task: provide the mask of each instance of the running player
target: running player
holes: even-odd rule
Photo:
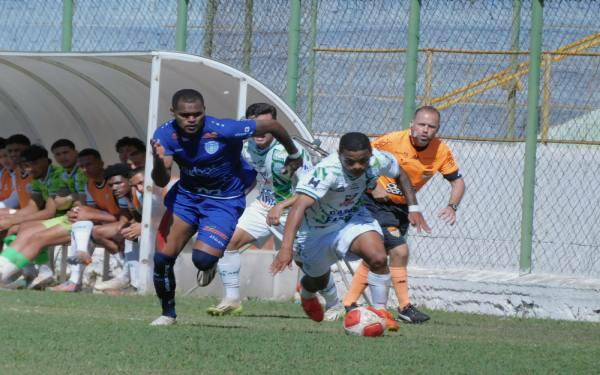
[[[378,177],[384,175],[392,177],[405,193],[410,208],[409,220],[419,230],[430,230],[418,209],[416,197],[406,173],[400,168],[392,155],[372,149],[368,137],[361,133],[352,132],[344,135],[340,140],[338,153],[330,155],[317,164],[313,172],[301,179],[296,188],[297,198],[288,215],[284,233],[283,243],[271,267],[273,273],[281,272],[292,261],[292,252],[295,237],[296,261],[300,263],[305,275],[301,280],[301,301],[303,309],[312,320],[322,321],[324,317],[323,309],[315,294],[326,288],[329,282],[331,265],[348,254],[362,258],[370,267],[368,278],[374,307],[380,310],[386,317],[388,329],[395,330],[399,327],[386,309],[390,277],[380,226],[360,203],[361,196],[367,189],[374,188]]]
[[[372,143],[375,148],[393,154],[400,165],[407,173],[417,192],[438,172],[451,184],[451,190],[447,206],[441,209],[438,216],[452,226],[456,220],[456,211],[465,191],[465,184],[450,148],[436,136],[440,125],[440,114],[434,107],[426,106],[417,109],[409,129],[389,133],[378,138]],[[398,319],[408,323],[421,323],[429,320],[429,316],[419,310],[410,302],[407,279],[407,267],[409,252],[405,237],[408,227],[408,213],[407,200],[392,179],[381,176],[375,189],[366,196],[367,207],[382,227],[385,247],[390,256],[390,268],[392,283],[399,302]],[[356,271],[351,287],[344,299],[344,305],[349,306],[356,302],[365,287],[368,271],[367,266],[362,262]]]
[[[161,223],[157,240],[157,249],[154,256],[154,285],[162,307],[162,315],[153,321],[151,325],[170,325],[176,323],[175,300],[175,277],[173,269],[176,258],[190,238],[198,231],[198,235],[193,247],[192,260],[198,271],[209,271],[214,269],[232,237],[237,222],[245,207],[245,176],[241,155],[243,139],[270,132],[284,147],[289,154],[285,164],[288,173],[292,174],[302,163],[302,153],[297,149],[289,135],[277,120],[246,120],[240,121],[219,119],[205,115],[204,99],[199,92],[186,88],[175,93],[172,99],[172,111],[174,118],[157,129],[152,140],[154,160],[152,178],[158,186],[163,187],[169,183],[173,161],[179,166],[181,178],[170,190],[164,200],[168,211]]]

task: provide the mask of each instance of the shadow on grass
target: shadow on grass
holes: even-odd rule
[[[238,317],[243,318],[269,318],[290,319],[300,319],[304,320],[305,319],[309,319],[305,316],[294,315],[296,316],[289,315],[271,314],[244,314]]]
[[[216,324],[196,323],[189,323],[185,325],[196,327],[207,328],[212,328],[233,329],[250,329],[251,327],[244,326],[240,325],[232,325]]]

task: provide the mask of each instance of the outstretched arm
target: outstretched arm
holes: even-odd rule
[[[450,199],[449,197],[448,205],[439,211],[438,217],[446,221],[448,224],[453,225],[456,221],[456,214],[455,207],[457,207],[462,199],[465,191],[465,185],[463,177],[450,181],[449,182],[451,186]]]
[[[258,136],[269,133],[283,145],[288,154],[288,156],[285,162],[285,171],[291,175],[302,165],[302,156],[301,151],[297,149],[292,139],[289,134],[281,124],[276,120],[256,120],[256,129],[254,135]]]

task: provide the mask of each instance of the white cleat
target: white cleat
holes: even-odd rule
[[[131,285],[128,279],[120,277],[116,277],[106,281],[97,282],[94,287],[94,290],[99,291],[118,290],[122,290],[127,288]]]
[[[38,290],[42,290],[51,285],[55,282],[54,275],[51,273],[39,273],[33,280],[28,287],[30,289]]]
[[[168,326],[176,324],[176,318],[162,315],[156,319],[152,322],[151,321],[150,326]]]
[[[338,303],[325,311],[324,316],[324,320],[327,321],[335,321],[340,320],[344,317],[345,313],[345,309],[342,303]]]

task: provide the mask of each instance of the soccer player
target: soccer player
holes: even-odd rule
[[[282,236],[287,212],[284,212],[279,224],[271,226],[267,221],[268,216],[275,216],[279,218],[281,211],[276,205],[292,198],[294,181],[312,168],[310,155],[296,143],[296,147],[303,153],[303,166],[297,170],[293,177],[281,172],[288,154],[283,146],[268,133],[263,135],[250,138],[244,145],[243,154],[244,158],[258,173],[259,195],[244,212],[240,218],[231,240],[223,257],[219,260],[217,268],[224,285],[225,295],[223,299],[218,305],[209,307],[207,313],[214,316],[229,315],[238,315],[242,313],[242,307],[240,299],[240,276],[241,262],[239,249],[252,242],[263,243],[275,233],[280,240]],[[246,111],[246,118],[260,120],[274,120],[277,116],[277,111],[275,107],[266,103],[256,103],[249,106]],[[331,307],[337,303],[337,292],[333,299]]]
[[[440,125],[440,114],[434,107],[426,106],[418,108],[408,129],[390,133],[380,137],[372,143],[375,148],[393,154],[400,165],[407,173],[417,192],[439,171],[450,184],[451,188],[447,206],[441,209],[438,216],[452,226],[456,220],[456,211],[465,191],[465,184],[450,148],[436,136]],[[405,238],[409,221],[409,209],[407,199],[392,179],[381,176],[375,189],[366,196],[366,206],[382,227],[385,247],[389,254],[392,283],[399,302],[398,320],[410,323],[421,323],[428,320],[429,316],[418,310],[410,301],[408,292],[407,267],[409,251]],[[357,269],[350,289],[344,299],[344,305],[349,306],[355,303],[364,289],[364,284],[367,280],[368,268],[363,261]]]
[[[32,177],[28,175],[20,166],[21,160],[21,153],[31,145],[30,140],[25,136],[21,134],[16,134],[9,137],[5,143],[5,148],[7,159],[4,161],[9,173],[4,178],[2,185],[2,194],[5,198],[0,205],[0,215],[0,227],[11,227],[5,224],[11,220],[7,220],[6,215],[15,213],[15,209],[26,210],[22,212],[31,213],[37,210],[33,206],[26,208],[30,200],[28,187],[32,180]],[[19,228],[12,228],[15,231]]]
[[[391,177],[405,193],[410,209],[409,220],[419,230],[430,230],[418,208],[415,194],[406,174],[390,154],[373,149],[367,136],[361,133],[353,132],[344,135],[340,140],[338,153],[330,155],[317,164],[313,172],[301,179],[296,188],[297,198],[288,215],[282,245],[271,266],[271,270],[274,274],[281,271],[291,263],[295,236],[296,258],[305,274],[301,280],[301,304],[307,315],[314,321],[322,321],[324,317],[323,309],[317,298],[316,293],[326,288],[330,278],[330,266],[338,260],[348,255],[361,257],[369,266],[368,282],[372,295],[373,305],[385,315],[389,330],[398,330],[398,325],[386,308],[390,278],[380,225],[359,202],[365,190],[374,188],[378,177],[382,175]]]
[[[302,153],[297,149],[289,135],[280,123],[275,120],[239,120],[219,119],[205,115],[204,99],[198,91],[185,89],[174,93],[171,111],[175,117],[157,129],[152,140],[154,160],[152,178],[157,186],[164,187],[169,183],[173,161],[179,166],[181,178],[170,190],[165,199],[168,212],[161,223],[157,240],[157,249],[154,255],[154,285],[162,307],[162,315],[153,321],[151,325],[170,325],[176,323],[175,298],[175,277],[173,269],[176,258],[193,234],[199,232],[193,246],[192,261],[198,270],[207,271],[214,269],[232,237],[237,222],[245,207],[245,174],[241,156],[243,139],[270,133],[283,145],[288,155],[285,165],[288,174],[293,173],[302,163]]]

